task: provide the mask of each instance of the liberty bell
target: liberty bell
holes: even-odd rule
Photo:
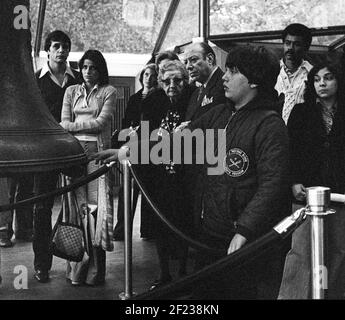
[[[31,173],[55,170],[60,170],[80,165],[86,163],[86,156],[79,142],[59,125],[50,113],[42,97],[35,79],[31,54],[31,34],[29,28],[17,29],[14,22],[16,17],[16,7],[23,6],[29,10],[29,0],[0,0],[0,7],[0,176],[8,176],[14,173]]]

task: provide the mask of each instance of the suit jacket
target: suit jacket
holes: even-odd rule
[[[199,91],[198,89],[194,91],[190,99],[186,113],[185,121],[195,120],[205,113],[213,107],[217,105],[225,103],[226,99],[224,91],[222,78],[224,74],[222,70],[218,66],[208,83],[206,87],[203,91],[199,98]]]

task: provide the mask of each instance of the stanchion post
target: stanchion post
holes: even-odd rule
[[[120,299],[125,300],[129,299],[133,297],[132,276],[132,232],[131,209],[131,184],[130,167],[130,163],[127,159],[121,162],[123,169],[123,177],[124,199],[124,241],[125,249],[124,247],[125,263],[125,292],[120,294]]]
[[[307,214],[311,216],[311,255],[312,289],[312,299],[318,300],[325,299],[325,290],[328,289],[328,275],[325,256],[327,245],[325,242],[325,219],[327,215],[334,213],[334,210],[329,210],[330,198],[330,188],[322,187],[313,187],[307,189],[306,195],[307,199],[307,205],[308,209]]]

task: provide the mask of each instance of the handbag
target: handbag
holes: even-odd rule
[[[70,261],[79,262],[82,260],[85,252],[85,239],[84,230],[80,221],[80,225],[68,222],[64,222],[63,219],[64,212],[63,208],[71,208],[71,205],[68,205],[68,197],[64,194],[62,197],[62,206],[57,220],[54,226],[52,233],[51,247],[51,251],[53,255]],[[78,205],[75,203],[77,214],[80,218],[79,220],[82,221],[82,219]],[[76,196],[72,191],[70,198],[76,202]]]

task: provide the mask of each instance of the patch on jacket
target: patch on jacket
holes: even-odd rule
[[[224,159],[224,164],[223,162],[224,169],[227,174],[232,177],[239,177],[245,174],[248,169],[249,165],[249,159],[246,153],[242,150],[238,148],[234,148],[229,150],[225,158]]]

